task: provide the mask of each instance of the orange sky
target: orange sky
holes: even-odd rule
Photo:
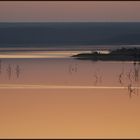
[[[98,1],[100,2],[94,1],[51,1],[53,2],[47,1],[42,2],[38,1],[32,1],[28,2],[24,1],[10,1],[1,1],[0,4],[0,22],[15,21],[43,21],[47,22],[48,21],[140,21],[140,1]]]

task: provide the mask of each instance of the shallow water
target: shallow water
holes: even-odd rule
[[[0,59],[0,136],[2,138],[140,138],[140,95],[139,97],[140,89],[140,62],[114,62],[90,61],[78,60],[71,58],[39,58],[30,58],[22,59],[24,58],[4,59]]]

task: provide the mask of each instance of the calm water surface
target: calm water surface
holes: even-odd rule
[[[78,60],[71,58],[19,58],[21,59],[15,58],[11,59],[1,58],[0,61],[0,115],[0,138],[140,138],[140,95],[139,97],[140,89],[140,62],[116,62],[88,61]]]

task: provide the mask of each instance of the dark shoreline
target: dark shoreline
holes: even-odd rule
[[[98,52],[84,53],[79,54],[71,56],[74,58],[82,60],[86,60],[101,61],[140,61],[140,48],[128,48],[130,49],[126,48],[128,49],[124,48],[120,48],[122,49],[118,49],[114,50],[107,54],[103,54]]]

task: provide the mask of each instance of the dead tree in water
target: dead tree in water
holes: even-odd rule
[[[20,68],[18,64],[16,67],[16,74],[17,78],[19,78],[20,72]]]
[[[11,79],[12,69],[10,64],[9,63],[7,70],[9,81]]]
[[[119,75],[119,82],[122,86],[123,84],[123,83],[122,79],[124,75],[124,68],[122,68],[122,70],[120,74]]]
[[[138,82],[139,80],[139,73],[140,67],[138,63],[134,62],[134,72],[135,78],[135,82]]]

